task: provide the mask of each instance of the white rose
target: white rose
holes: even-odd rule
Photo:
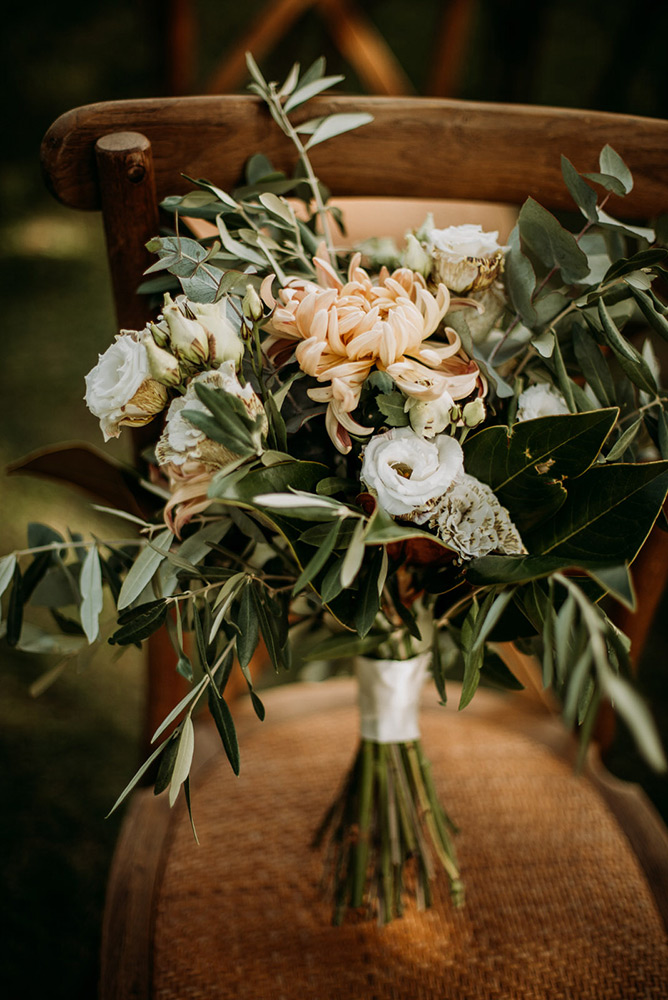
[[[547,383],[539,383],[523,391],[518,398],[518,405],[516,421],[520,422],[541,417],[565,414],[570,412],[563,395]]]
[[[433,442],[427,441],[408,428],[399,428],[373,437],[365,448],[361,472],[361,478],[367,487],[376,491],[380,505],[391,515],[407,515],[426,502],[442,495],[463,466],[463,455],[461,447],[456,440],[446,435],[439,435]]]
[[[121,425],[140,426],[149,422],[167,403],[167,392],[165,387],[151,377],[149,359],[144,345],[135,331],[122,331],[103,355],[99,355],[98,363],[85,378],[86,388],[85,401],[92,414],[99,418],[105,441],[119,436]]]
[[[444,391],[438,399],[425,401],[412,397],[406,400],[405,409],[408,414],[412,428],[418,434],[424,437],[431,438],[443,432],[449,424],[451,411],[454,405],[454,400],[448,392]]]
[[[188,301],[188,306],[205,332],[208,340],[210,364],[217,365],[227,361],[233,361],[238,368],[244,353],[244,345],[240,333],[240,320],[228,306],[227,299],[222,299],[216,303],[207,304]]]
[[[468,559],[489,554],[493,552],[503,554],[519,554],[525,551],[521,538],[506,508],[501,505],[490,487],[462,471],[437,503],[415,518],[419,524],[427,521],[445,543],[462,557]]]
[[[204,432],[189,421],[182,413],[187,409],[209,414],[207,407],[200,401],[196,393],[196,385],[203,385],[215,389],[221,389],[241,399],[251,417],[264,413],[263,405],[250,384],[241,386],[236,376],[234,362],[226,361],[218,368],[198,375],[191,380],[184,395],[173,400],[168,411],[165,427],[156,447],[156,456],[160,465],[172,464],[178,466],[194,462],[210,467],[224,467],[237,456],[223,445],[208,438]]]
[[[484,232],[480,225],[467,224],[443,229],[432,229],[427,235],[427,243],[434,260],[434,279],[443,283],[453,292],[460,293],[482,289],[490,286],[499,274],[503,259],[503,249],[498,242],[498,232]]]

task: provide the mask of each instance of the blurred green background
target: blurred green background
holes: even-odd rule
[[[1,96],[5,144],[1,173],[3,217],[0,225],[4,312],[0,404],[0,460],[3,466],[35,448],[74,437],[101,445],[97,423],[83,405],[83,378],[116,333],[99,217],[79,215],[55,204],[44,190],[39,169],[39,142],[56,116],[77,105],[113,98],[159,96],[169,91],[174,74],[166,59],[166,21],[171,4],[122,0],[60,4],[37,0],[30,5],[15,5],[0,39],[5,80]],[[13,656],[2,646],[0,678],[0,842],[2,902],[7,921],[0,959],[0,982],[5,996],[79,999],[95,996],[98,972],[97,951],[106,875],[121,816],[103,817],[136,766],[142,695],[141,659],[134,651],[118,661],[98,656],[80,678],[72,669],[36,698],[29,692],[48,666],[34,658]],[[483,0],[467,5],[471,26],[461,44],[453,97],[586,107],[665,117],[668,110],[667,4],[645,0],[642,11],[623,0],[533,3]],[[442,55],[436,43],[446,4],[429,0],[361,0],[355,5],[383,35],[416,93],[426,93]],[[118,529],[66,489],[20,476],[1,480],[0,552],[25,545],[25,523],[39,519],[57,528]],[[190,90],[202,90],[253,21],[275,6],[255,0],[236,3],[195,0],[188,6],[194,27]],[[364,89],[359,78],[338,51],[320,11],[306,7],[291,30],[261,62],[269,78],[282,78],[296,59],[306,63],[325,53],[330,71],[346,73],[346,90]],[[663,713],[663,731],[668,731],[665,698],[665,641],[662,633],[653,633],[641,669],[641,684]],[[665,808],[666,780],[645,774],[621,732],[612,764],[618,772],[642,780],[659,806]],[[124,458],[128,442],[114,443],[113,453]]]

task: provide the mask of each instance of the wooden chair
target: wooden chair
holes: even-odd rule
[[[658,997],[668,978],[668,953],[662,919],[651,890],[665,886],[666,834],[642,795],[612,790],[607,778],[580,781],[547,749],[556,743],[545,709],[519,709],[488,695],[457,718],[431,710],[425,740],[445,797],[470,839],[462,861],[474,898],[463,913],[454,915],[442,897],[432,912],[383,931],[358,924],[333,933],[315,902],[315,864],[303,846],[353,747],[355,719],[351,690],[333,683],[314,692],[302,686],[274,692],[268,700],[271,721],[260,731],[244,714],[240,725],[242,757],[248,752],[251,783],[236,782],[214,755],[200,770],[193,793],[202,849],[193,846],[183,813],[145,791],[137,793],[120,840],[110,886],[103,955],[102,997],[184,997],[205,997],[344,996],[413,997]],[[600,148],[609,142],[627,161],[637,182],[623,209],[638,219],[668,209],[668,122],[591,112],[423,99],[330,96],[309,104],[307,116],[354,110],[372,112],[374,124],[314,149],[313,162],[324,183],[341,197],[420,198],[417,225],[431,199],[471,200],[517,206],[529,194],[552,210],[572,208],[559,171],[561,152],[581,169],[595,169]],[[293,151],[254,97],[206,97],[109,102],[77,109],[60,117],[43,139],[44,174],[54,195],[67,206],[103,213],[119,327],[140,328],[147,318],[146,304],[135,292],[149,258],[143,244],[158,232],[160,199],[189,190],[181,174],[211,179],[225,189],[238,183],[247,156],[261,150],[280,168],[291,169]],[[150,657],[147,729],[151,731],[179,699],[157,638]],[[275,841],[288,853],[293,839],[303,852],[282,861],[273,850]],[[523,857],[532,860],[518,896],[513,887],[523,870]],[[473,754],[482,771],[445,763],[470,760]],[[476,841],[486,829],[485,854],[476,856]],[[299,869],[307,871],[307,901],[300,888]],[[627,846],[630,835],[649,878]],[[198,937],[213,951],[198,957]],[[502,838],[495,822],[505,816]]]

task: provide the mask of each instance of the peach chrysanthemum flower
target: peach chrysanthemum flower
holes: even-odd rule
[[[353,255],[345,285],[327,261],[319,257],[314,258],[319,284],[307,279],[293,278],[280,290],[275,310],[266,328],[271,335],[266,348],[279,350],[286,341],[298,340],[296,358],[302,370],[322,383],[323,387],[307,390],[312,400],[328,403],[326,422],[329,435],[339,451],[347,453],[351,446],[349,432],[368,435],[373,429],[358,424],[350,415],[358,404],[363,383],[374,368],[386,371],[405,395],[423,400],[439,399],[446,391],[454,400],[466,398],[475,390],[480,374],[477,365],[462,352],[460,339],[454,330],[447,328],[443,332],[447,342],[425,343],[436,331],[450,305],[449,291],[440,284],[434,297],[427,289],[425,279],[418,273],[402,267],[391,274],[385,267],[374,281],[360,265],[360,253]]]

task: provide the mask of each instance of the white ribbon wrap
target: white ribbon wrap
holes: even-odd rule
[[[414,741],[420,738],[418,718],[421,692],[427,673],[431,655],[427,652],[406,660],[377,660],[358,657],[356,661],[356,669],[358,680],[358,699],[360,714],[361,738],[383,744]]]

